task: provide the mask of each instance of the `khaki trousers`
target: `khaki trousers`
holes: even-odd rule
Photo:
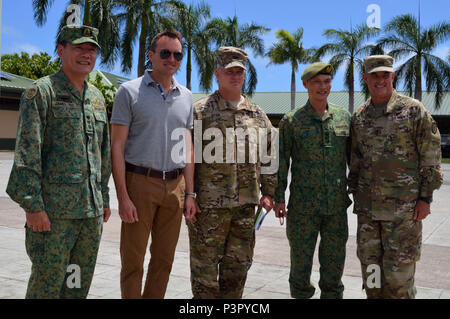
[[[122,222],[120,249],[122,266],[120,278],[122,298],[127,299],[134,299],[145,298],[160,299],[164,298],[174,258],[176,246],[178,241],[184,204],[185,181],[183,174],[176,179],[164,180],[130,172],[126,172],[126,181],[128,193],[136,208],[139,221],[131,224]],[[143,292],[142,291],[143,266],[148,240],[151,233],[150,258],[147,275]]]

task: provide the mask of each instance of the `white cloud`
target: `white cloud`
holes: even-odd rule
[[[20,31],[13,27],[6,25],[2,25],[4,26],[0,26],[1,34],[2,32],[2,37],[4,36],[20,38],[24,36],[23,35]]]
[[[26,52],[31,55],[35,53],[39,53],[45,50],[43,50],[36,46],[32,44],[28,43],[13,43],[9,51],[12,53],[19,53],[23,51]]]
[[[442,46],[437,48],[432,51],[432,54],[439,57],[444,60],[446,60],[449,55],[450,51],[450,47],[448,46]]]

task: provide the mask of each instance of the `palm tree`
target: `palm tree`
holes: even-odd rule
[[[302,44],[303,28],[299,27],[297,31],[293,34],[285,30],[276,30],[276,36],[280,41],[276,43],[271,47],[266,55],[271,59],[270,63],[281,64],[289,62],[292,68],[291,75],[291,110],[295,109],[295,103],[296,85],[295,74],[298,69],[299,64],[304,64],[312,61],[313,49],[305,49]]]
[[[211,79],[214,71],[214,65],[211,61],[211,58],[206,58],[211,56],[211,53],[209,49],[209,40],[205,35],[204,27],[210,15],[210,6],[202,2],[201,2],[195,6],[191,4],[188,6],[181,2],[177,5],[174,5],[175,9],[175,23],[178,30],[182,33],[184,40],[183,47],[187,53],[186,62],[186,87],[191,90],[192,58],[192,53],[194,53],[194,57],[196,62],[199,67],[200,87],[204,90],[209,90],[212,83],[208,78]]]
[[[96,27],[99,31],[98,40],[100,47],[101,63],[108,66],[114,65],[119,53],[119,28],[117,20],[117,17],[112,14],[112,8],[114,5],[114,0],[70,0],[69,4],[76,4],[83,8],[83,25],[86,25]],[[42,26],[46,23],[48,11],[55,0],[33,0],[32,4],[35,22],[38,26]],[[63,12],[59,25],[58,32],[62,27],[66,25],[67,19],[71,13]]]
[[[414,98],[422,100],[422,72],[424,72],[427,91],[436,90],[435,103],[437,109],[440,107],[444,93],[449,89],[450,68],[449,63],[431,53],[438,45],[445,42],[450,36],[450,24],[447,22],[438,23],[424,30],[421,30],[420,19],[420,12],[418,20],[410,14],[406,14],[395,17],[387,24],[384,30],[388,35],[378,41],[379,45],[385,48],[393,49],[387,53],[395,59],[409,58],[409,59],[396,69],[396,76],[394,80],[394,85],[403,80],[411,96],[414,87]]]
[[[167,1],[143,0],[115,0],[116,8],[123,10],[118,15],[120,25],[125,24],[123,36],[121,42],[122,71],[127,73],[131,72],[132,62],[133,43],[139,38],[137,76],[143,76],[145,69],[146,53],[152,38],[159,32],[165,29],[173,28],[173,23],[167,17],[172,4],[179,2],[174,0]]]
[[[207,37],[215,40],[217,46],[232,46],[244,49],[250,48],[257,56],[264,56],[264,43],[262,37],[260,36],[271,30],[265,27],[252,23],[239,25],[236,14],[233,18],[229,17],[225,19],[217,18],[209,22],[205,30]],[[249,58],[247,61],[247,74],[245,83],[243,88],[243,92],[252,95],[256,87],[257,81],[257,74],[255,68]]]
[[[337,69],[345,63],[347,62],[345,76],[345,86],[349,91],[349,109],[350,113],[353,113],[354,107],[354,73],[355,65],[362,65],[362,61],[359,57],[368,55],[375,45],[365,45],[365,43],[369,38],[378,34],[379,29],[375,28],[368,28],[365,24],[361,24],[354,29],[350,28],[350,31],[330,29],[325,30],[324,34],[327,38],[335,40],[334,42],[325,44],[318,49],[315,56],[318,59],[328,54],[333,54],[333,55],[329,62],[333,66],[334,70],[333,72],[336,73]]]

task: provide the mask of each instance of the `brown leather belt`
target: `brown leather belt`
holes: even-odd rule
[[[141,174],[147,176],[163,179],[163,180],[170,179],[174,179],[178,178],[182,173],[183,175],[183,168],[179,168],[171,171],[160,171],[150,168],[142,167],[134,165],[130,163],[126,162],[125,165],[126,166],[126,170],[134,173]]]

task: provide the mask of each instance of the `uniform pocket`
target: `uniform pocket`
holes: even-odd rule
[[[52,108],[52,112],[54,119],[49,123],[52,123],[54,128],[52,131],[55,137],[54,143],[59,144],[70,144],[74,140],[79,138],[80,134],[77,130],[82,128],[82,113],[81,109],[75,106],[59,105],[54,105]]]
[[[78,208],[81,194],[81,185],[85,178],[81,173],[75,173],[70,175],[51,175],[47,177],[47,181],[43,188],[43,193],[45,196],[46,209],[53,212],[68,211],[72,211]]]
[[[59,184],[57,183],[66,184],[82,183],[83,177],[81,173],[74,173],[70,175],[52,175],[48,176],[48,180],[50,184]]]
[[[68,106],[58,105],[54,105],[52,108],[54,117],[57,118],[81,118],[81,111],[77,108]]]
[[[385,239],[383,244],[385,252],[386,259],[390,261],[390,263],[398,267],[418,261],[420,259],[422,242],[422,222],[411,219],[406,219],[398,222],[397,221],[388,223],[388,227],[385,227]]]
[[[48,232],[42,232],[34,231],[26,225],[25,228],[26,237],[25,241],[26,251],[32,263],[41,263],[45,261],[46,245],[46,237],[48,234]]]
[[[94,112],[94,117],[96,121],[106,123],[106,114],[102,112]]]
[[[298,127],[294,128],[295,138],[295,142],[297,146],[300,151],[307,151],[313,149],[314,149],[319,146],[321,142],[321,138],[319,136],[316,131],[316,128],[312,126],[308,126],[306,127]]]
[[[93,115],[94,115],[95,123],[94,122],[95,128],[95,132],[100,143],[103,139],[104,129],[107,122],[107,118],[106,113],[100,112],[94,112]]]

